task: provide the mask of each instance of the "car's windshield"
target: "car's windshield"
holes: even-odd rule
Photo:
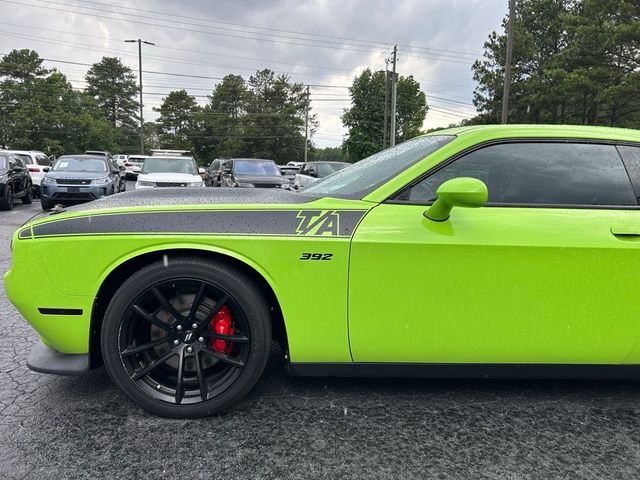
[[[341,198],[362,198],[403,171],[415,164],[451,141],[456,137],[448,135],[449,136],[422,136],[381,151],[350,166],[342,169],[306,188],[303,192],[315,196],[331,196]]]
[[[190,157],[147,157],[144,161],[142,169],[142,174],[161,173],[175,173],[197,175],[198,173],[194,160]]]
[[[63,171],[86,172],[107,172],[106,160],[99,158],[87,158],[65,157],[63,156],[58,159],[52,168],[53,171]]]
[[[5,156],[0,156],[0,169],[6,169],[7,167],[7,157]]]
[[[327,176],[348,166],[350,164],[342,163],[318,163],[317,166],[318,177],[323,178]]]
[[[259,175],[280,176],[280,172],[277,166],[273,161],[267,160],[262,161],[244,160],[236,160],[234,163],[234,173],[238,174]]]

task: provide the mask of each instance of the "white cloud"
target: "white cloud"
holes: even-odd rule
[[[171,0],[146,1],[133,0],[125,4],[114,0],[111,7],[96,3],[61,6],[43,2],[38,4],[46,8],[0,3],[0,52],[5,53],[14,48],[33,48],[46,58],[92,64],[105,55],[116,55],[137,72],[137,50],[135,45],[122,43],[125,38],[143,38],[157,44],[143,47],[144,70],[207,77],[221,77],[231,72],[247,76],[260,67],[290,73],[293,80],[311,84],[348,85],[363,68],[383,69],[385,56],[395,42],[400,44],[398,72],[403,75],[413,75],[426,91],[431,108],[424,127],[443,126],[474,114],[471,104],[473,85],[470,64],[475,57],[441,50],[480,54],[487,35],[499,26],[506,9],[506,0],[244,0],[185,0],[178,4]],[[156,115],[152,110],[170,90],[185,88],[192,95],[207,95],[217,81],[213,79],[145,74],[145,118],[152,119]],[[347,101],[313,102],[313,109],[320,121],[316,143],[320,146],[339,144],[344,131],[340,118]],[[65,73],[75,86],[81,86],[86,66],[59,63],[48,63]],[[316,94],[340,93],[340,100],[349,94],[344,89],[313,89]],[[269,41],[275,32],[246,27],[250,25],[281,30],[277,34],[281,44]],[[315,33],[324,37],[311,37],[292,32]],[[211,20],[246,25],[242,26],[210,22]],[[421,46],[411,52],[407,45]],[[196,97],[201,104],[206,97]]]

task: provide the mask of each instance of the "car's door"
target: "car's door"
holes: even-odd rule
[[[11,185],[14,195],[20,193],[22,189],[21,187],[22,183],[22,172],[18,163],[18,158],[14,155],[10,155],[8,158],[8,172],[9,182]]]
[[[637,286],[640,269],[640,213],[633,187],[616,146],[608,144],[522,141],[485,146],[444,164],[385,203],[374,208],[360,223],[353,238],[349,280],[349,334],[353,360],[359,362],[461,363],[619,363],[628,359],[640,333],[640,297]],[[447,179],[461,176],[478,178],[488,184],[489,206],[477,209],[454,208],[448,221],[436,222],[426,219],[422,214],[435,197],[435,190]]]
[[[28,168],[24,162],[21,157],[16,155],[16,163],[18,174],[18,190],[16,190],[16,193],[20,192],[24,192],[27,190],[30,180]]]

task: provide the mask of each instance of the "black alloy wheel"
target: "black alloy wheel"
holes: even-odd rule
[[[0,210],[9,210],[13,209],[14,203],[14,194],[11,185],[6,185],[4,190],[4,194],[0,200]]]
[[[106,366],[112,377],[129,397],[148,411],[164,416],[187,418],[217,413],[237,402],[255,383],[265,366],[270,347],[270,324],[269,311],[253,283],[224,265],[197,258],[180,258],[172,261],[157,263],[139,271],[126,282],[115,295],[106,313],[102,331],[102,349]]]

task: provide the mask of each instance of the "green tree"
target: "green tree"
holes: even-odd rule
[[[281,164],[302,159],[304,154],[304,134],[305,112],[310,106],[307,99],[304,84],[291,82],[289,77],[283,74],[279,75],[268,69],[262,69],[248,79],[245,106],[246,111],[243,118],[244,150],[250,156],[272,159]],[[310,114],[309,120],[311,136],[315,131],[317,124],[316,115]]]
[[[248,99],[248,91],[246,83],[243,77],[238,75],[227,75],[220,84],[216,85],[211,95],[209,104],[204,107],[202,114],[203,131],[205,136],[200,144],[199,150],[203,156],[212,156],[228,158],[246,155],[247,149],[245,135],[245,125],[246,103]]]
[[[154,108],[154,111],[159,112],[160,116],[157,120],[157,132],[161,148],[193,150],[194,146],[193,137],[198,133],[195,127],[197,120],[196,116],[200,109],[194,97],[188,95],[185,90],[171,91],[168,96],[164,98],[162,105],[158,108]]]
[[[346,162],[350,162],[348,155],[341,147],[325,147],[323,148],[315,148],[311,150],[310,154],[310,158],[314,161],[329,161]]]
[[[62,73],[43,69],[37,52],[15,51],[0,60],[0,71],[2,75],[0,86],[0,144],[13,148],[28,149],[39,149],[51,154],[72,153],[82,151],[87,148],[95,148],[108,149],[114,146],[114,134],[112,126],[107,122],[99,118],[99,109],[91,97],[75,90]]]
[[[348,135],[342,147],[350,158],[357,161],[379,151],[383,148],[385,103],[385,72],[381,71],[373,72],[369,69],[365,69],[360,75],[355,78],[350,89],[351,107],[345,110],[342,119],[344,126],[348,128]],[[396,132],[396,143],[400,143],[419,134],[428,109],[425,93],[421,91],[419,83],[410,76],[406,77],[400,76],[398,80],[397,93]]]
[[[139,106],[136,97],[139,91],[133,71],[128,67],[122,64],[118,58],[112,57],[103,57],[101,61],[91,66],[84,77],[87,83],[86,92],[94,98],[102,113],[103,117],[116,127],[124,127],[135,128],[139,121],[137,113]]]
[[[5,77],[11,81],[18,82],[23,82],[32,80],[37,77],[41,77],[47,75],[50,71],[42,67],[43,60],[39,56],[37,52],[28,49],[16,50],[14,49],[1,60],[0,65],[0,77]]]
[[[639,123],[640,97],[640,4],[626,0],[519,0],[517,8],[514,33],[513,73],[509,103],[509,123],[571,123],[637,127]],[[492,32],[485,44],[484,58],[475,62],[473,68],[474,78],[479,84],[474,94],[474,102],[480,113],[471,123],[495,123],[499,122],[502,100],[506,46],[506,35]],[[506,29],[506,18],[502,26]]]

